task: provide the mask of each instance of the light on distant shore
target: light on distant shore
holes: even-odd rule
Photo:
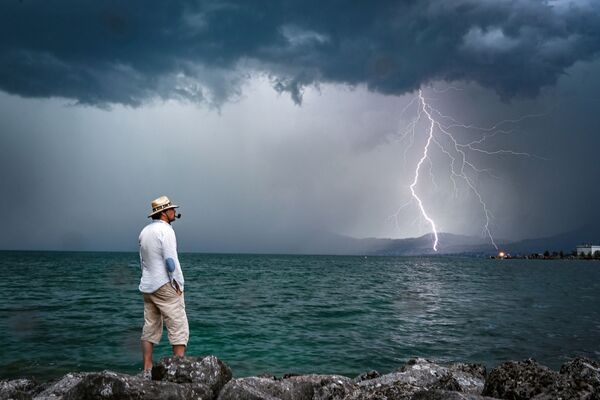
[[[506,253],[502,251],[499,251],[498,256],[498,258],[502,258],[501,259],[506,257]]]

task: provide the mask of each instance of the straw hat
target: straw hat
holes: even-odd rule
[[[152,209],[152,213],[147,217],[151,217],[155,214],[171,208],[177,208],[180,206],[172,204],[170,200],[167,196],[162,196],[152,201],[151,205]]]

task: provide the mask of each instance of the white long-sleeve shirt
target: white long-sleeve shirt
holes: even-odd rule
[[[175,233],[171,225],[164,221],[160,220],[154,220],[153,222],[144,227],[139,236],[140,252],[140,261],[142,273],[139,290],[144,293],[153,293],[170,280],[166,265],[166,260],[171,257],[175,264],[175,269],[171,275],[183,292],[184,286],[184,280],[177,254],[177,246]]]

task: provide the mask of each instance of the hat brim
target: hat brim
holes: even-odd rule
[[[149,218],[158,213],[165,211],[169,209],[175,208],[179,208],[179,206],[177,205],[171,205],[171,206],[158,210],[148,215],[148,219]]]

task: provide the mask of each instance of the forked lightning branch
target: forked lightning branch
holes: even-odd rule
[[[467,189],[473,193],[479,207],[482,217],[482,233],[497,251],[498,247],[491,230],[491,222],[493,215],[477,185],[476,177],[483,173],[496,178],[490,169],[477,167],[472,159],[471,155],[475,153],[493,156],[503,154],[518,156],[543,158],[533,154],[505,149],[485,149],[486,141],[496,135],[513,133],[513,131],[502,127],[520,122],[528,118],[540,117],[545,114],[530,114],[511,120],[502,120],[489,127],[482,127],[464,124],[449,116],[443,114],[431,105],[420,88],[417,95],[404,109],[401,115],[405,114],[411,107],[416,108],[416,115],[409,122],[400,137],[400,141],[405,143],[405,160],[409,150],[416,148],[416,141],[417,135],[424,135],[424,144],[422,148],[417,149],[419,156],[415,166],[413,178],[409,187],[411,199],[401,207],[394,215],[397,222],[400,211],[412,204],[416,205],[422,218],[430,228],[432,235],[432,249],[437,252],[439,243],[438,226],[418,189],[422,180],[425,167],[429,165],[429,172],[430,182],[435,185],[432,166],[432,156],[437,149],[442,160],[448,163],[450,181],[455,195],[458,190],[457,180],[465,183]],[[453,132],[456,128],[478,132],[477,138],[471,141],[461,142]],[[420,128],[425,125],[425,129]]]

